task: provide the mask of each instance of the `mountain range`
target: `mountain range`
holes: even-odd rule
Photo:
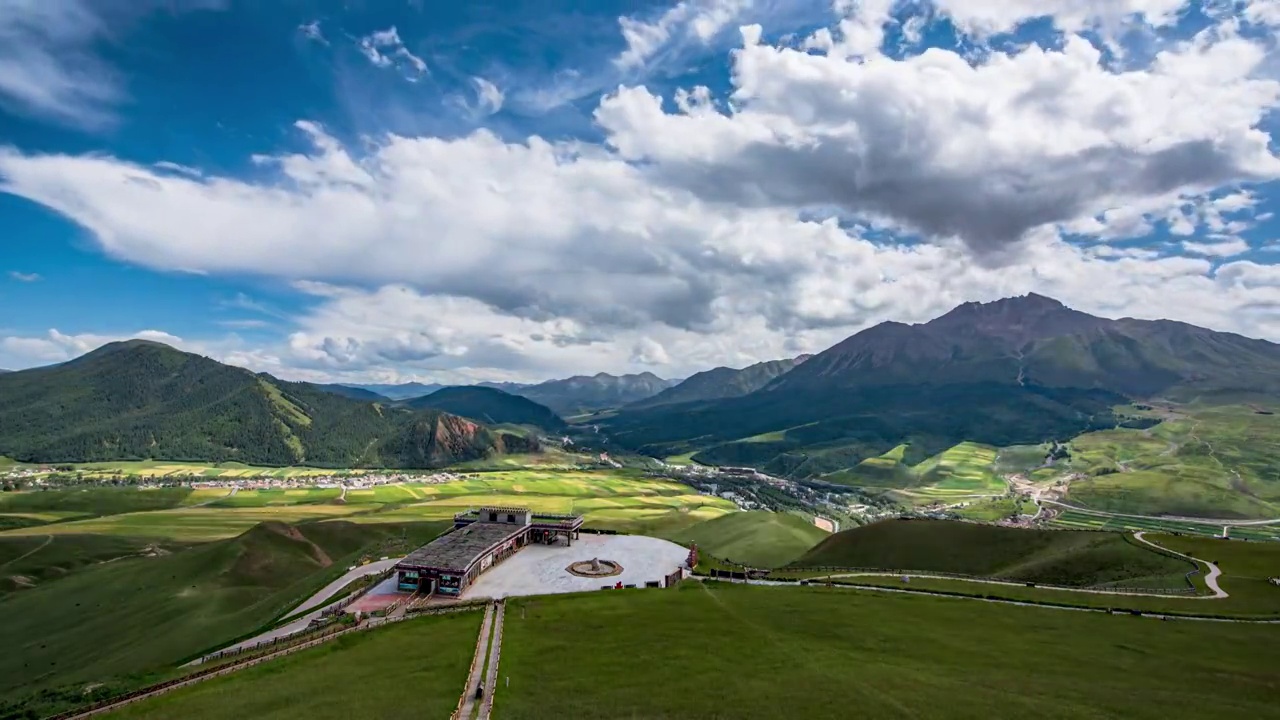
[[[908,466],[965,440],[1002,446],[1068,439],[1083,432],[1135,423],[1114,414],[1114,407],[1138,400],[1234,399],[1280,393],[1280,345],[1167,320],[1103,319],[1035,294],[987,303],[966,303],[929,322],[911,325],[889,321],[866,329],[814,356],[699,372],[679,384],[650,374],[582,376],[523,387],[454,387],[396,402],[371,390],[287,382],[147,341],[113,343],[64,364],[0,375],[0,454],[27,460],[63,461],[144,458],[333,466],[431,466],[503,452],[533,450],[532,442],[489,425],[535,425],[550,433],[565,430],[561,416],[601,407],[618,408],[593,420],[613,445],[658,457],[695,452],[695,459],[715,464],[754,465],[776,473],[804,477],[844,469],[906,443]]]
[[[627,410],[635,410],[663,405],[738,397],[758,391],[811,356],[802,355],[797,358],[762,362],[740,369],[720,367],[694,374],[685,380],[650,397],[639,400],[626,406]]]
[[[906,442],[909,465],[966,439],[1001,446],[1067,438],[1090,430],[1114,427],[1122,422],[1111,409],[1118,404],[1157,397],[1179,400],[1274,393],[1280,389],[1280,345],[1165,320],[1104,319],[1073,310],[1050,298],[1033,294],[986,303],[967,303],[925,324],[887,322],[868,328],[782,373],[755,391],[736,397],[627,408],[600,423],[601,429],[622,445],[657,456],[699,451],[694,459],[723,464],[750,464],[793,476],[815,475],[850,466]]]
[[[617,376],[606,373],[599,373],[593,376],[578,376],[532,384],[505,382],[482,382],[472,386],[493,389],[520,396],[546,406],[563,416],[569,416],[618,407],[650,397],[679,383],[679,380],[667,380],[647,372]],[[357,385],[317,385],[322,388],[340,394],[347,394],[348,389],[368,391],[391,400],[411,400],[433,394],[446,387],[463,387],[412,382],[396,385],[379,384]]]
[[[287,382],[152,342],[135,340],[108,344],[70,362],[0,375],[0,454],[24,461],[68,462],[149,459],[240,462],[269,465],[304,464],[327,467],[437,467],[507,452],[537,451],[537,442],[435,409],[419,410],[343,397],[305,383]]]

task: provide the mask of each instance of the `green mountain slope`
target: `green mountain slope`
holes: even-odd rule
[[[10,650],[0,654],[0,717],[24,717],[6,712],[36,708],[44,710],[30,717],[46,717],[60,702],[85,703],[84,688],[89,683],[105,683],[104,692],[121,690],[137,680],[137,674],[161,670],[194,655],[258,630],[344,571],[363,551],[375,556],[394,550],[404,551],[440,532],[442,524],[376,525],[330,522],[294,525],[268,521],[239,536],[156,557],[122,559],[76,570],[69,575],[0,598],[0,612],[23,621],[0,624],[0,645]]]
[[[1122,425],[1112,411],[1113,406],[1157,395],[1200,399],[1280,392],[1280,345],[1167,321],[1109,320],[1072,310],[1049,298],[1031,295],[988,303],[967,303],[932,321],[917,325],[888,322],[869,328],[794,367],[759,390],[740,397],[625,409],[600,424],[623,445],[659,457],[699,450],[699,462],[752,465],[795,476],[812,476],[847,468],[907,443],[909,466],[966,440],[1000,447],[1068,439],[1085,432]],[[1134,427],[1153,425],[1155,420],[1123,422]],[[766,442],[741,442],[761,435],[773,438]]]
[[[425,396],[404,402],[406,406],[416,409],[434,409],[489,424],[531,425],[553,432],[563,431],[568,425],[550,409],[531,400],[496,389],[477,386],[447,387]]]
[[[721,367],[695,374],[676,385],[666,389],[651,397],[632,404],[628,408],[635,409],[664,405],[743,396],[760,389],[808,358],[807,354],[796,358],[763,362],[740,369]]]
[[[715,557],[753,567],[770,568],[781,567],[795,560],[830,535],[803,518],[793,514],[762,511],[746,511],[729,513],[682,530],[668,538],[681,543],[696,543],[701,550]]]
[[[531,451],[529,442],[438,411],[417,411],[344,398],[303,383],[289,383],[144,340],[109,344],[75,360],[59,365],[0,376],[0,454],[24,461],[61,462],[160,459],[280,465],[430,467],[480,458],[509,449]]]

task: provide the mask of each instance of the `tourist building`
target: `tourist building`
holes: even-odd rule
[[[407,555],[395,566],[399,590],[458,598],[486,570],[509,557],[530,543],[553,544],[563,539],[569,546],[577,538],[584,519],[577,515],[535,514],[529,508],[507,507],[483,507],[454,515],[454,528]]]

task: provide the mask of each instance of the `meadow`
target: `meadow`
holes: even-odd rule
[[[1246,406],[1207,407],[1181,406],[1177,417],[1145,430],[1120,429],[1084,434],[1071,441],[1070,471],[1084,476],[1070,483],[1069,502],[1095,510],[1150,515],[1174,515],[1211,518],[1280,518],[1280,482],[1273,471],[1280,454],[1280,416],[1261,414]]]
[[[733,563],[759,568],[772,568],[784,566],[798,558],[811,548],[829,536],[827,532],[818,528],[808,519],[795,514],[763,511],[747,511],[727,514],[681,531],[670,533],[667,538],[684,544],[696,542],[701,552]]]
[[[996,448],[965,441],[912,467],[905,464],[906,445],[900,445],[880,456],[866,459],[853,468],[825,475],[822,480],[853,486],[891,490],[896,498],[909,505],[948,504],[972,499],[976,497],[1003,495],[1007,490],[1007,485],[995,470],[998,453]]]
[[[1121,533],[1082,532],[1020,529],[972,523],[934,520],[888,520],[834,534],[795,561],[789,568],[798,569],[830,566],[891,571],[933,572],[1080,587],[1136,583],[1143,587],[1186,588],[1185,574],[1196,567],[1190,562],[1157,553]]]
[[[814,588],[775,588],[687,582],[674,591],[626,591],[512,600],[506,614],[501,673],[511,679],[496,694],[494,716],[510,719],[656,717],[711,718],[846,718],[855,707],[859,716],[891,718],[977,717],[1128,718],[1211,717],[1260,717],[1274,715],[1274,679],[1280,670],[1280,656],[1270,650],[1280,638],[1280,627],[1189,622],[1166,623],[1129,617],[992,604],[937,597]]]
[[[407,551],[441,532],[443,523],[373,526],[324,522],[296,526],[266,522],[237,537],[147,557],[127,558],[83,568],[54,581],[36,583],[34,587],[0,596],[0,615],[22,621],[0,623],[0,646],[10,651],[0,654],[0,718],[11,712],[38,710],[42,713],[82,701],[85,685],[102,683],[102,692],[119,691],[143,683],[176,664],[235,639],[252,634],[284,614],[362,557]],[[47,549],[60,552],[64,538],[56,537]]]
[[[244,718],[283,720],[294,718],[345,720],[352,718],[385,718],[389,720],[407,717],[446,718],[453,711],[466,680],[482,616],[479,611],[418,618],[368,632],[350,634],[326,644],[255,667],[131,705],[103,717],[124,720],[183,718],[187,720],[240,720]]]
[[[836,578],[837,584],[884,587],[915,592],[931,592],[1098,609],[1234,618],[1265,619],[1280,619],[1280,589],[1266,580],[1280,574],[1280,543],[1265,543],[1215,540],[1211,538],[1147,534],[1147,539],[1171,550],[1217,562],[1222,573],[1218,581],[1221,588],[1230,595],[1226,598],[1211,598],[1203,576],[1204,569],[1189,577],[1200,595],[1192,597],[1151,597],[1147,596],[1085,593],[1047,588],[979,582],[959,579],[912,577],[909,583],[903,583],[899,577],[860,577]],[[1157,586],[1131,582],[1125,584],[1142,590]],[[821,573],[808,573],[806,577],[816,577]]]
[[[255,477],[268,477],[280,479],[331,476],[338,474],[360,474],[372,471],[366,470],[339,470],[299,466],[283,467],[255,466],[237,462],[207,463],[154,460],[139,461],[119,461],[72,464],[73,472],[81,474],[85,479],[103,479],[120,476],[156,479],[195,476],[213,479],[229,479]]]
[[[303,488],[240,490],[230,496],[227,490],[104,488],[8,493],[0,497],[0,511],[84,511],[97,506],[102,516],[43,525],[29,524],[0,533],[0,537],[15,535],[103,534],[197,542],[229,538],[265,520],[296,522],[321,519],[346,519],[359,523],[396,523],[452,519],[454,513],[485,504],[526,506],[540,512],[584,514],[587,526],[650,534],[667,534],[736,510],[728,500],[699,494],[684,484],[650,478],[629,470],[599,471],[512,470],[471,474],[463,479],[442,483],[403,483],[348,490],[343,498],[338,488]]]

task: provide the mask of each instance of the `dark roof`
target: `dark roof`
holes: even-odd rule
[[[464,571],[490,548],[525,530],[526,526],[498,523],[476,522],[441,536],[412,552],[399,562],[395,567],[430,568]]]

